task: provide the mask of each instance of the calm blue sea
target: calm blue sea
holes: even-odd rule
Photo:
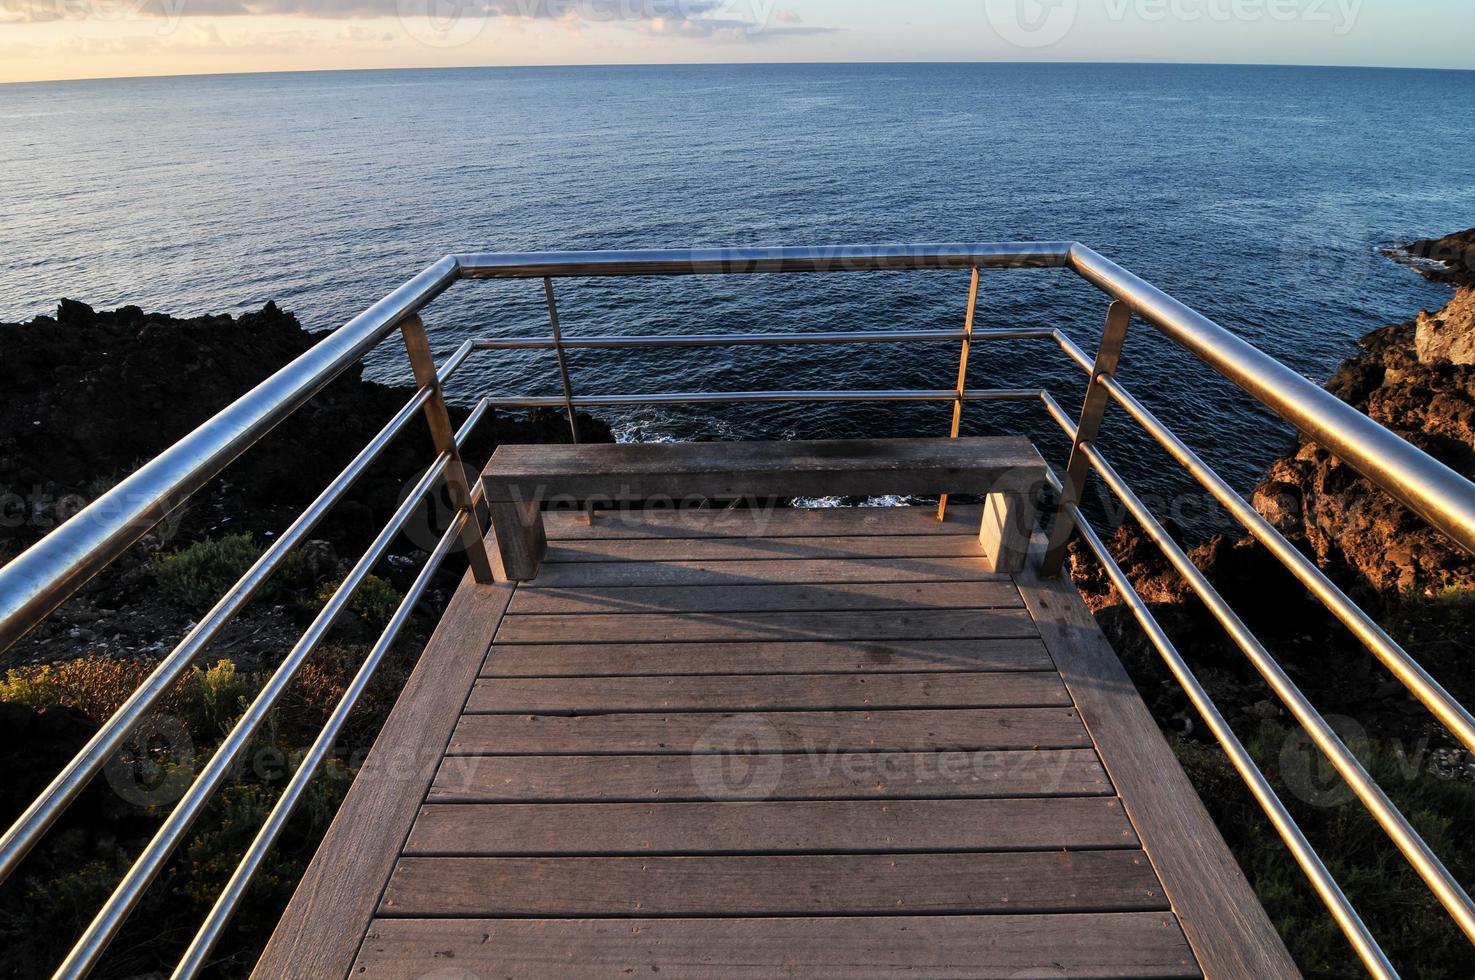
[[[1443,302],[1448,292],[1379,257],[1378,246],[1475,225],[1475,160],[1469,135],[1475,73],[1258,67],[1065,65],[867,65],[515,69],[294,74],[0,86],[0,320],[31,318],[67,295],[101,307],[130,304],[181,314],[244,310],[274,299],[315,329],[331,329],[448,250],[1076,239],[1094,246],[1320,381],[1367,331]],[[966,275],[931,274],[563,283],[560,300],[567,333],[938,328],[962,323]],[[956,350],[877,348],[574,354],[573,377],[580,391],[951,386]],[[1123,377],[1241,487],[1290,439],[1228,387],[1141,329],[1130,344]],[[889,405],[632,411],[610,418],[629,437],[838,437],[945,432],[949,407]],[[981,326],[1060,325],[1086,344],[1101,327],[1103,297],[1065,272],[1014,271],[985,278]],[[545,332],[540,284],[479,284],[453,289],[427,315],[441,350],[468,336]],[[974,386],[1053,384],[1069,405],[1078,398],[1076,377],[1048,347],[988,346],[975,356]],[[557,391],[551,354],[484,357],[462,376],[456,394]],[[1120,423],[1107,436],[1123,467],[1164,493],[1176,486],[1163,459]],[[1029,430],[1058,451],[1059,442],[1035,408],[973,406],[967,432]],[[386,348],[371,361],[375,377],[407,377],[402,353]]]

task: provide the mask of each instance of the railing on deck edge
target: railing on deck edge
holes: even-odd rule
[[[1081,244],[1060,242],[817,248],[727,249],[452,255],[429,267],[224,410],[0,570],[0,650],[8,648],[202,486],[397,329],[402,333],[418,388],[414,396],[185,637],[0,840],[0,882],[9,875],[73,800],[125,743],[135,726],[418,413],[426,416],[439,454],[202,770],[61,965],[59,977],[88,974],[284,691],[425,497],[443,481],[458,512],[301,763],[173,974],[177,978],[197,975],[375,670],[448,554],[461,549],[480,583],[494,578],[477,509],[481,490],[468,482],[457,451],[490,408],[562,407],[578,440],[576,410],[636,405],[752,402],[939,401],[956,407],[975,401],[1037,401],[1073,442],[1060,478],[1051,474],[1058,499],[1042,573],[1058,575],[1072,529],[1088,544],[1372,975],[1394,978],[1394,968],[1188,665],[1080,510],[1081,491],[1093,470],[1139,521],[1419,874],[1467,937],[1475,943],[1475,904],[1295,684],[1177,545],[1095,444],[1104,412],[1113,401],[1158,442],[1295,575],[1468,750],[1475,753],[1475,719],[1393,640],[1117,380],[1117,363],[1132,317],[1148,323],[1475,554],[1475,485],[1230,332]],[[563,336],[552,283],[559,278],[861,272],[971,269],[967,322],[961,330],[647,336]],[[566,350],[915,343],[960,343],[959,384],[949,389],[575,394],[567,370]],[[1073,271],[1112,298],[1095,358],[1055,329],[974,329],[980,270],[1056,267]],[[419,311],[462,279],[542,279],[550,321],[549,337],[467,341],[440,366],[434,364]],[[968,390],[967,353],[973,344],[1030,340],[1053,342],[1088,376],[1081,413],[1073,417],[1043,388]],[[477,352],[534,349],[555,351],[563,393],[557,397],[482,399],[454,434],[441,394],[445,383]]]

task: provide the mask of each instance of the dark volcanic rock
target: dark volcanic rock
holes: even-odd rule
[[[259,312],[180,319],[131,307],[99,313],[84,304],[63,299],[56,317],[0,326],[0,491],[7,519],[0,521],[0,562],[43,535],[56,524],[322,339],[305,331],[294,316],[269,303]],[[294,512],[311,500],[408,399],[410,391],[364,381],[354,366],[237,461],[189,510],[190,532],[201,533],[221,526],[258,531],[279,530]],[[424,426],[411,426],[364,478],[328,528],[360,541],[397,506],[399,490],[434,454]],[[478,467],[499,442],[567,442],[567,426],[560,415],[544,412],[517,419],[490,415],[466,450],[467,463]],[[590,441],[609,441],[608,426],[581,416],[581,430]]]
[[[1470,670],[1468,600],[1475,585],[1475,559],[1317,444],[1303,440],[1294,453],[1273,463],[1252,497],[1257,510],[1389,630],[1461,700],[1475,699],[1475,671]],[[1353,637],[1256,540],[1218,537],[1193,549],[1189,556],[1321,710],[1351,715],[1381,731],[1448,739]],[[1475,351],[1475,290],[1462,289],[1445,309],[1369,333],[1328,383],[1328,390],[1468,478],[1475,479],[1475,365],[1458,362],[1467,342]],[[1107,541],[1111,552],[1230,720],[1255,725],[1275,706],[1266,703],[1266,685],[1139,526],[1127,524]],[[1195,717],[1182,692],[1094,560],[1078,543],[1072,545],[1072,576],[1161,724],[1192,731]],[[1475,232],[1440,241],[1471,244]]]
[[[1475,287],[1475,228],[1436,239],[1419,240],[1397,249],[1391,249],[1384,252],[1396,260],[1407,262],[1427,278],[1460,286]]]

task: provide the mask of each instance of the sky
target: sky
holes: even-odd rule
[[[774,62],[1031,61],[1182,62],[1339,65],[1475,69],[1475,0],[0,0],[0,82],[224,72],[523,65]]]

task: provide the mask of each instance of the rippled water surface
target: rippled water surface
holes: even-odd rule
[[[1470,153],[1469,105],[1475,104],[1475,73],[1235,67],[957,65],[530,69],[273,75],[0,86],[0,320],[28,319],[67,295],[103,307],[130,304],[181,314],[244,310],[273,298],[315,329],[333,328],[446,251],[1073,239],[1088,243],[1320,381],[1366,331],[1442,302],[1447,293],[1377,256],[1377,246],[1475,225],[1475,156]],[[562,282],[559,289],[567,334],[958,327],[963,319],[966,273]],[[951,346],[574,353],[572,372],[579,391],[950,387],[958,354]],[[1227,386],[1139,326],[1125,358],[1123,378],[1242,487],[1289,439]],[[834,437],[945,432],[947,405],[637,409],[610,417],[628,437]],[[1104,297],[1066,272],[1022,269],[985,276],[979,326],[1059,325],[1088,345],[1105,315]],[[544,333],[539,283],[465,283],[439,299],[426,315],[441,351],[465,337]],[[1068,406],[1079,398],[1077,378],[1052,347],[1008,343],[975,353],[973,386],[1053,386]],[[557,391],[551,354],[486,355],[461,374],[456,395]],[[967,432],[1031,431],[1056,453],[1060,444],[1036,408],[970,406]],[[1162,459],[1120,421],[1107,435],[1124,468],[1163,493],[1175,486]],[[407,377],[402,352],[385,347],[370,362],[375,377]]]

